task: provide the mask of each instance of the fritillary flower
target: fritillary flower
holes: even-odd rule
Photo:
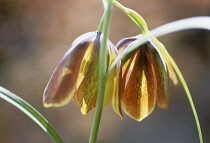
[[[99,51],[101,42],[100,41],[102,34],[97,32],[90,32],[85,34],[84,34],[77,38],[72,44],[56,68],[51,77],[48,83],[44,92],[43,101],[45,107],[56,107],[61,106],[66,104],[74,99],[76,99],[80,108],[82,114],[86,114],[90,111],[95,108],[98,90],[99,65]],[[119,90],[118,86],[119,76],[119,64],[109,75],[106,87],[106,90],[104,102],[104,106],[105,106],[112,102],[114,110],[118,113],[120,107],[119,102],[114,102],[119,100]],[[117,55],[117,51],[114,45],[108,40],[107,44],[107,48],[108,58],[107,65],[108,68]]]
[[[126,56],[122,61],[122,72],[121,95],[121,106],[125,113],[134,119],[138,121],[142,120],[150,114],[153,110],[157,101],[158,106],[162,108],[168,108],[168,72],[174,72],[167,69],[167,65],[165,59],[162,54],[153,41],[148,41],[148,42],[140,46],[134,51]],[[130,46],[134,41],[141,37],[141,35],[134,37],[127,38],[120,40],[116,46],[120,53],[123,49],[124,50]]]

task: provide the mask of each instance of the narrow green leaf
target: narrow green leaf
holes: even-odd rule
[[[62,139],[59,136],[47,120],[35,109],[28,103],[16,95],[4,88],[0,86],[0,97],[6,101],[13,105],[19,109],[28,116],[44,130],[52,139],[56,143],[63,143]]]

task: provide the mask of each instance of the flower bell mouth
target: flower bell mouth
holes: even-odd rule
[[[168,107],[168,77],[167,68],[164,59],[162,55],[156,46],[150,41],[143,45],[133,52],[127,55],[122,61],[122,73],[121,96],[121,101],[122,107],[125,113],[134,119],[138,121],[142,120],[150,114],[153,110],[157,101],[158,107],[164,108]],[[121,51],[129,47],[137,38],[138,37],[132,37],[130,38],[126,38],[120,41],[117,45],[118,50]]]
[[[99,64],[99,54],[101,33],[93,32],[88,33],[84,34],[76,39],[72,44],[69,49],[60,62],[53,73],[45,89],[43,98],[44,106],[47,107],[57,107],[62,106],[66,104],[71,100],[76,99],[80,108],[82,114],[86,114],[90,111],[95,108],[96,104],[97,94],[98,90]],[[110,103],[114,100],[115,101],[119,101],[118,87],[119,71],[119,65],[108,77],[104,102],[104,107]],[[117,51],[113,44],[108,40],[107,44],[108,62],[107,60],[108,65],[106,66],[110,66],[112,61],[114,60],[117,55]],[[119,104],[113,101],[113,107],[115,111],[119,111]]]

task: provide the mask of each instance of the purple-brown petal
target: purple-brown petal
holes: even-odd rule
[[[58,65],[52,75],[45,89],[43,98],[44,106],[46,107],[50,107],[55,106],[55,107],[64,105],[74,98],[76,89],[76,83],[79,72],[81,62],[86,51],[90,43],[91,39],[94,35],[94,33],[90,34],[90,35],[80,39],[81,41],[74,42],[71,47],[67,52]]]
[[[126,48],[130,43],[136,40],[137,40],[137,36],[135,37],[133,37],[125,38],[119,41],[116,45],[116,47],[118,50],[120,52]]]

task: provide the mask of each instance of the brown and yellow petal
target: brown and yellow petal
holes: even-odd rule
[[[80,71],[77,83],[77,93],[76,97],[82,114],[86,114],[94,108],[95,108],[96,104],[97,95],[98,85],[99,59],[100,36],[99,34],[89,46],[82,61],[81,68],[80,66]]]
[[[54,106],[55,107],[64,105],[74,98],[76,89],[76,83],[79,72],[80,66],[84,55],[91,42],[91,39],[94,37],[95,33],[91,32],[84,36],[82,35],[79,42],[79,40],[78,40],[72,44],[71,48],[69,49],[56,68],[51,77],[45,89],[43,98],[44,106],[46,107],[50,107]]]
[[[139,121],[143,120],[146,117],[152,112],[155,106],[156,100],[160,107],[165,108],[168,106],[168,96],[167,92],[168,88],[168,78],[167,69],[163,58],[160,52],[152,42],[148,42],[141,46],[133,52],[127,55],[123,61],[122,59],[122,75],[121,94],[122,105],[124,112],[136,120]],[[129,47],[124,48],[130,48]]]
[[[168,106],[168,77],[167,68],[163,57],[157,48],[156,45],[151,42],[148,45],[149,50],[150,48],[150,57],[152,58],[153,64],[153,65],[155,72],[157,87],[157,103],[159,107],[163,108],[167,108]]]
[[[97,96],[98,92],[99,64],[99,58],[100,38],[100,34],[99,32],[94,41],[94,42],[90,44],[85,54],[81,64],[80,71],[77,82],[77,93],[76,97],[81,111],[84,115],[88,113],[90,111],[95,108],[96,104]],[[118,82],[117,77],[119,76],[116,70],[113,70],[110,74],[107,81],[106,90],[104,100],[104,106],[105,106],[111,103],[114,97],[118,97]],[[114,51],[114,47],[110,41],[109,40],[107,44],[108,48],[108,59],[107,66],[110,66],[112,61],[115,59],[117,50]],[[119,107],[116,107],[117,110],[119,110]]]
[[[123,76],[123,81],[124,87],[122,101],[122,105],[125,112],[127,114],[131,117],[138,121],[140,121],[149,115],[153,109],[155,105],[156,84],[155,81],[155,73],[154,68],[152,64],[152,60],[149,54],[149,50],[146,45],[142,46],[137,50],[133,53]]]
[[[170,78],[173,82],[174,85],[177,85],[178,83],[177,77],[175,72],[169,60],[167,54],[168,56],[168,53],[164,46],[160,41],[159,43],[158,41],[157,46],[159,50],[163,56],[165,62],[167,66],[168,72]]]
[[[121,63],[120,61],[114,69],[113,69],[109,75],[107,82],[106,91],[106,95],[107,97],[111,97],[112,105],[113,109],[117,115],[119,115],[121,118],[122,120],[121,102],[120,101],[121,99],[120,94],[121,96],[120,86],[122,78],[121,77]],[[108,40],[109,50],[109,67],[117,56],[118,54],[116,47],[109,41]]]

